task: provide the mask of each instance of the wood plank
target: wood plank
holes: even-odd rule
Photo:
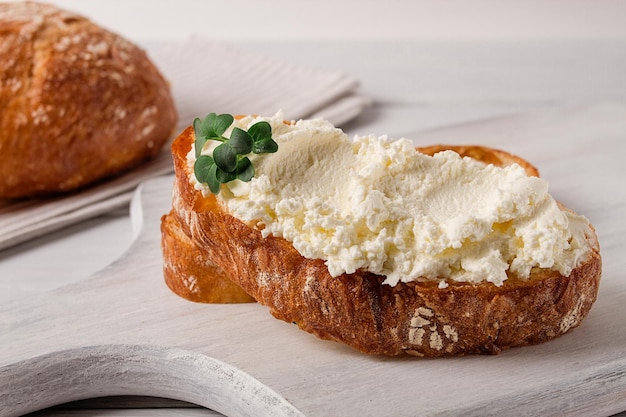
[[[261,305],[205,305],[188,302],[172,294],[163,283],[159,242],[159,219],[170,207],[171,178],[165,177],[145,182],[137,192],[134,208],[141,207],[143,215],[134,217],[141,232],[125,256],[86,281],[25,299],[16,299],[0,306],[0,403],[4,405],[0,416],[16,415],[63,402],[101,395],[157,395],[202,405],[227,415],[386,416],[410,415],[481,416],[509,414],[544,415],[607,415],[626,410],[626,334],[623,330],[626,291],[624,246],[626,201],[623,180],[626,176],[626,107],[611,105],[510,117],[416,134],[416,142],[483,143],[518,152],[538,165],[552,185],[551,191],[580,213],[588,215],[598,230],[604,262],[604,274],[598,301],[582,326],[558,339],[541,345],[508,350],[500,355],[440,359],[390,358],[362,355],[342,345],[318,339],[276,319]],[[33,403],[32,391],[46,399]]]

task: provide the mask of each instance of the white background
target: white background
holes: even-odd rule
[[[457,40],[462,39],[588,39],[626,38],[626,2],[621,0],[414,0],[356,1],[322,0],[158,0],[52,0],[53,4],[76,11],[136,41],[149,40],[168,40],[184,38],[191,33],[205,35],[213,39],[252,41],[378,39],[428,40],[437,39]]]

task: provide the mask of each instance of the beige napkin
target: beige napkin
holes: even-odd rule
[[[275,59],[234,46],[196,37],[187,40],[168,44],[154,53],[152,57],[163,73],[173,84],[173,92],[180,115],[181,128],[190,124],[194,117],[200,117],[210,112],[238,114],[253,114],[272,115],[281,109],[287,119],[296,120],[302,118],[323,117],[339,126],[359,114],[362,109],[369,104],[369,99],[358,94],[358,80],[351,75],[341,72],[323,72]]]
[[[272,115],[281,109],[287,119],[324,117],[339,126],[359,114],[370,103],[369,99],[358,94],[358,81],[347,73],[318,71],[250,52],[231,45],[194,37],[189,39],[165,44],[156,49],[151,57],[171,83],[174,97],[179,113],[178,131],[189,125],[195,117],[201,117],[210,112],[243,114],[248,113]],[[81,192],[56,198],[31,200],[19,202],[0,202],[0,250],[129,204],[133,189],[144,180],[173,172],[167,145],[158,158],[126,175]]]

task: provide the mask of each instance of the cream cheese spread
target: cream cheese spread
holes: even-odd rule
[[[562,210],[548,192],[546,180],[528,176],[518,164],[501,168],[479,162],[447,150],[431,157],[417,152],[409,139],[391,139],[386,136],[356,136],[351,140],[344,132],[322,119],[298,121],[290,125],[284,124],[282,114],[278,113],[272,117],[245,117],[234,124],[245,129],[260,120],[268,121],[272,127],[273,137],[279,145],[278,153],[252,156],[257,175],[249,182],[235,181],[224,186],[219,196],[231,214],[253,227],[261,229],[263,235],[286,238],[304,257],[324,260],[332,276],[366,270],[386,277],[385,283],[395,285],[399,282],[436,280],[443,287],[452,281],[477,283],[487,281],[499,286],[507,279],[507,272],[523,279],[528,277],[532,267],[553,269],[567,277],[589,250],[587,234],[591,234],[587,218]],[[209,193],[208,188],[191,178],[197,188]],[[187,160],[193,165],[195,153],[192,149]]]

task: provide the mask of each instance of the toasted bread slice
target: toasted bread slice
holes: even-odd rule
[[[166,281],[174,292],[193,301],[231,302],[231,295],[203,297],[196,287],[211,286],[220,287],[225,279],[230,279],[260,303],[267,306],[276,318],[295,323],[302,329],[324,339],[340,341],[364,353],[392,355],[407,354],[428,357],[474,353],[497,353],[505,348],[543,342],[560,335],[579,324],[587,314],[596,298],[601,274],[601,262],[597,237],[592,236],[588,256],[567,277],[546,269],[533,269],[527,281],[510,276],[501,287],[488,283],[452,283],[446,288],[439,288],[436,282],[399,283],[394,286],[382,284],[385,277],[364,271],[332,277],[322,259],[306,259],[285,239],[271,236],[263,238],[260,231],[245,224],[225,211],[216,196],[205,197],[192,185],[186,157],[194,141],[193,128],[187,128],[174,142],[172,147],[175,169],[172,211],[162,218],[162,226]],[[538,175],[537,170],[527,162],[508,153],[483,147],[438,146],[419,149],[426,154],[448,149],[499,166],[518,162],[531,175]],[[204,280],[190,280],[187,271],[204,269],[202,262],[209,265]],[[171,265],[186,265],[172,269]]]

